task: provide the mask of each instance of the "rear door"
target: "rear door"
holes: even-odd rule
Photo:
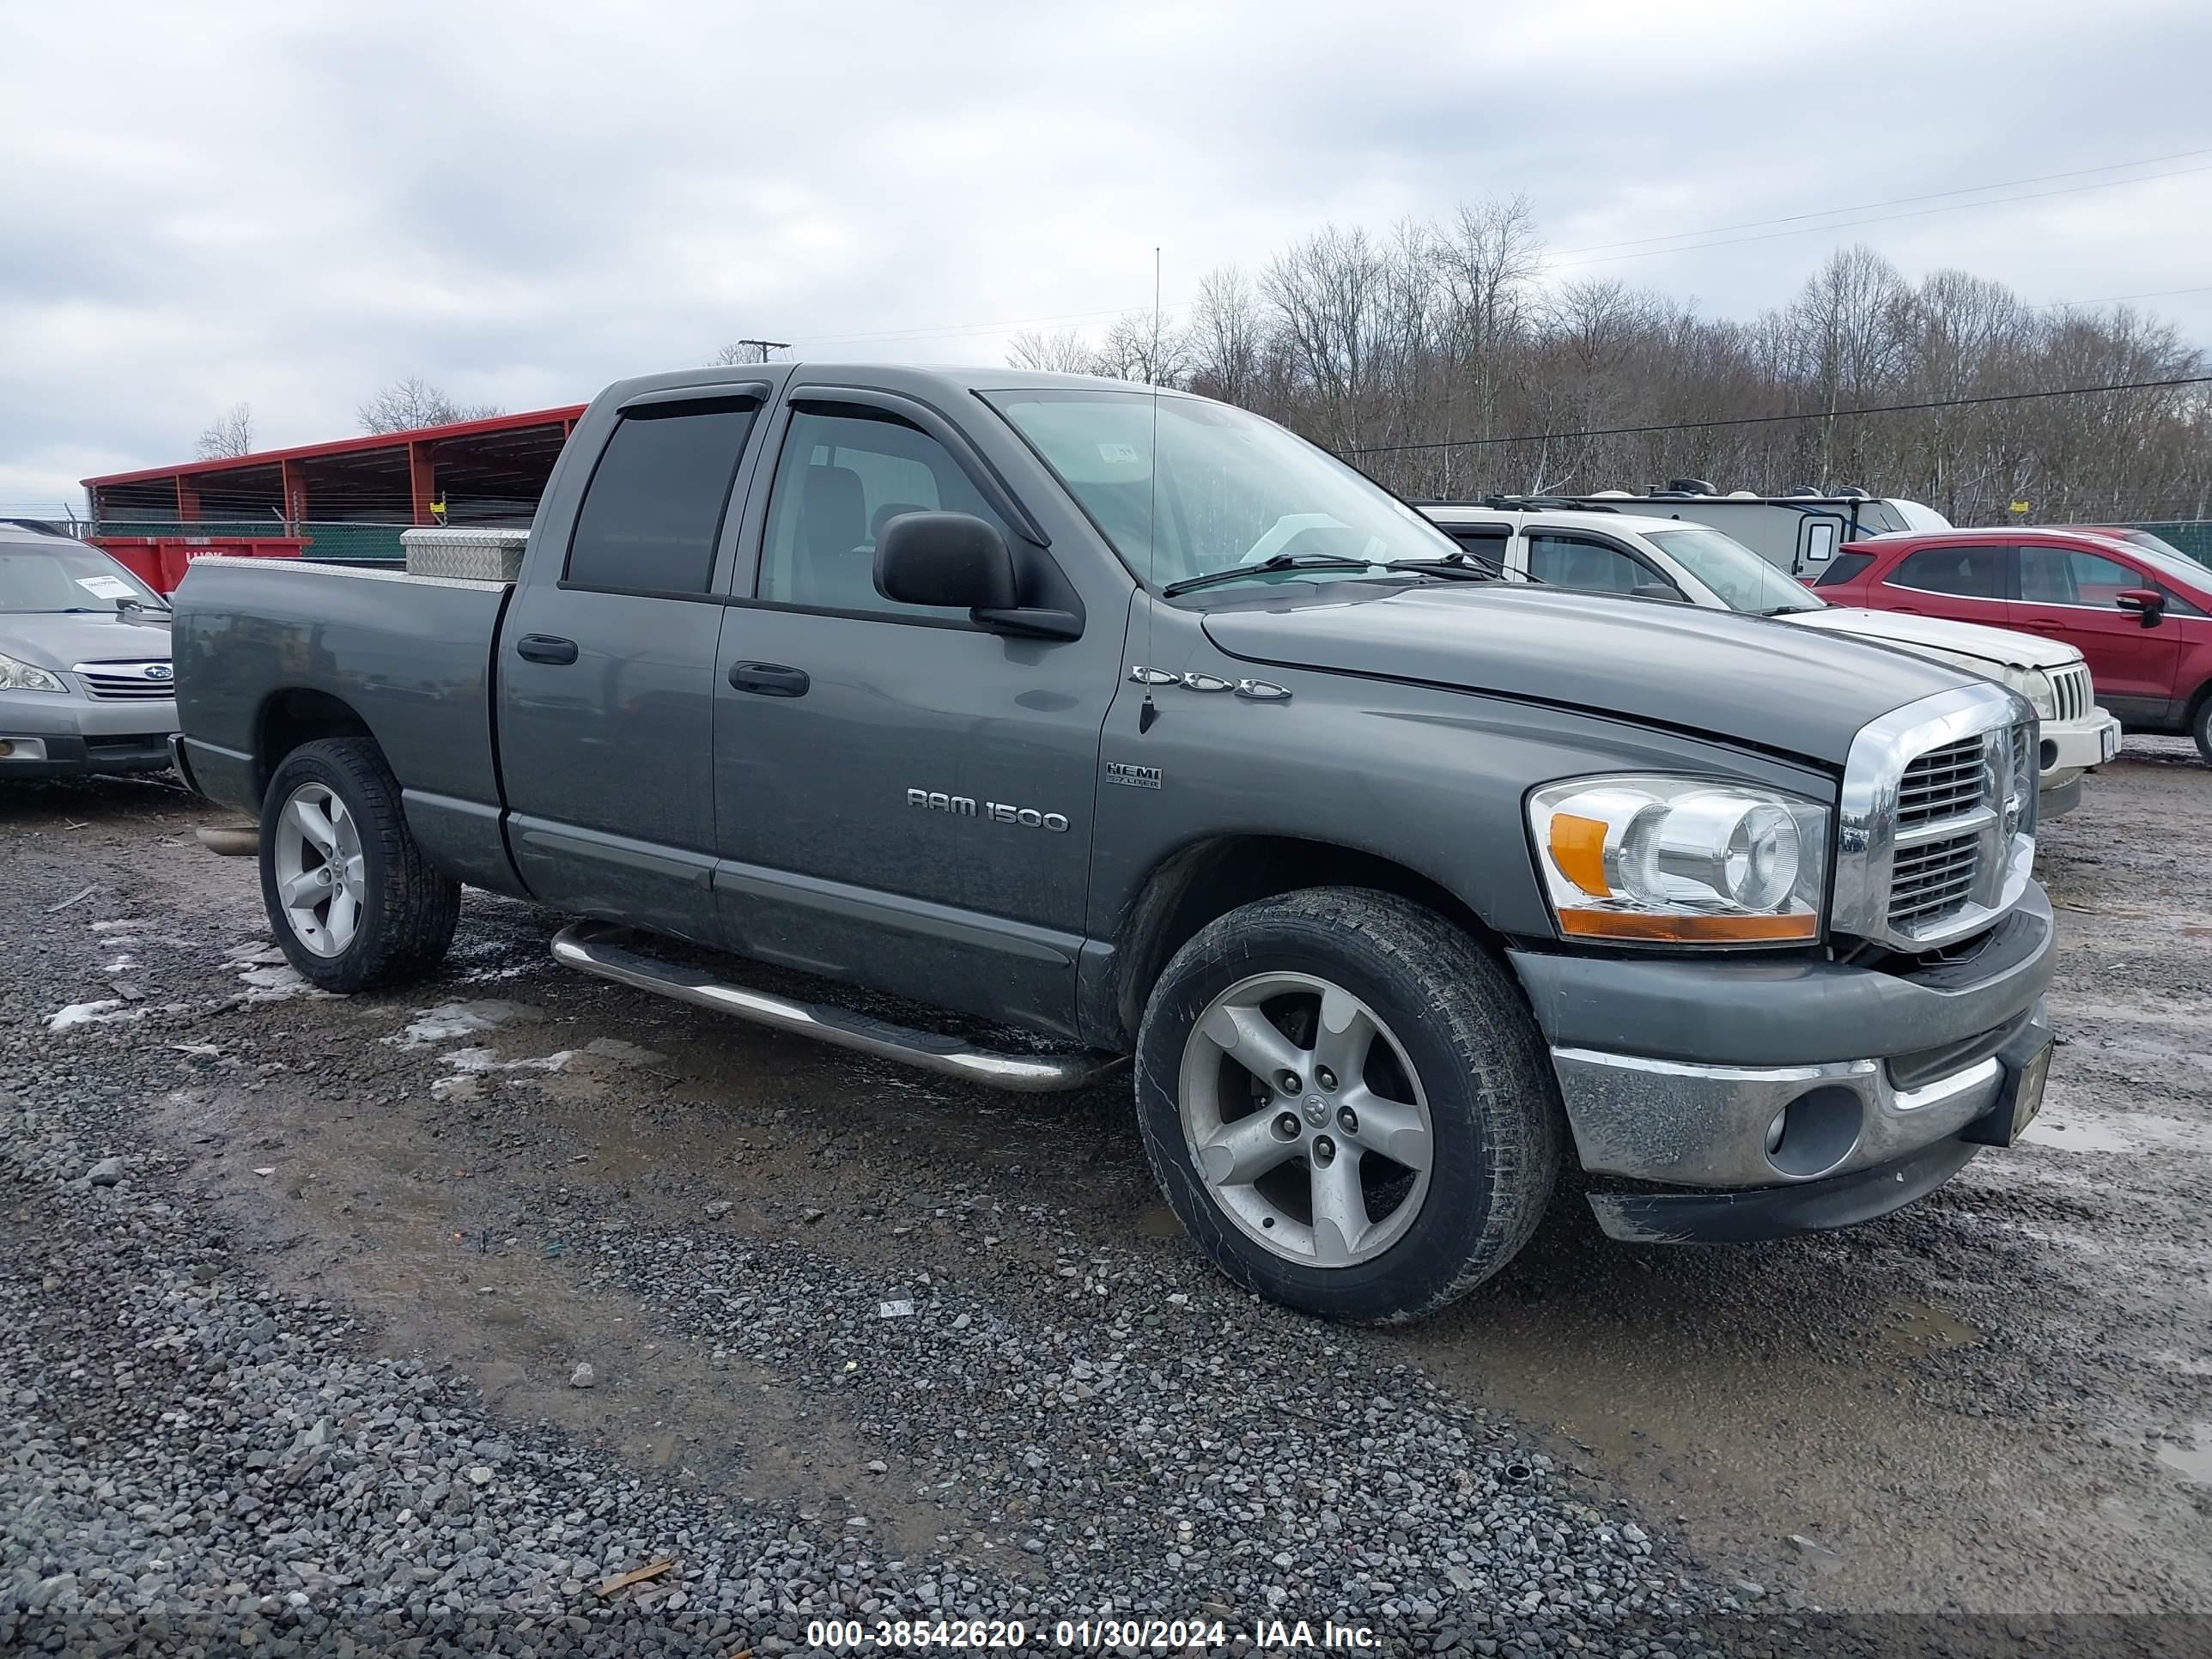
[[[2118,609],[2116,598],[2122,591],[2158,586],[2154,577],[2115,556],[2057,544],[2027,542],[2019,548],[2018,595],[2009,606],[2011,626],[2063,641],[2082,651],[2100,701],[2125,719],[2160,718],[2173,693],[2181,649],[2181,627],[2167,618],[2146,627],[2140,614]]]
[[[2009,545],[1984,541],[1925,546],[1907,552],[1866,589],[1866,603],[1879,608],[2004,628],[2010,625],[2014,550]]]
[[[514,860],[533,894],[547,904],[712,943],[717,926],[710,883],[715,846],[712,755],[717,658],[727,563],[723,526],[764,392],[708,387],[645,395],[624,408],[592,471],[565,549],[532,550],[539,575],[517,590],[502,630],[498,673],[500,757]]]
[[[757,574],[727,613],[715,684],[714,779],[719,795],[717,891],[731,943],[744,952],[951,1007],[1014,1014],[1042,1026],[1073,1030],[1101,733],[1119,678],[1127,603],[1091,610],[1079,640],[1024,639],[978,629],[965,613],[894,603],[875,591],[872,553],[886,523],[902,511],[951,509],[984,518],[1016,545],[1027,518],[962,432],[939,412],[911,399],[860,388],[796,388],[745,514],[745,562]],[[1030,543],[1022,558],[1049,561],[1052,553]]]

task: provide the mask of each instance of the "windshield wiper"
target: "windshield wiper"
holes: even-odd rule
[[[1521,583],[1530,585],[1548,585],[1532,574],[1514,571],[1495,556],[1463,549],[1432,560],[1404,560],[1391,562],[1388,568],[1431,572],[1463,580],[1502,580],[1517,577]]]
[[[1364,559],[1307,555],[1278,554],[1257,562],[1231,566],[1178,580],[1165,586],[1161,592],[1170,597],[1255,574],[1295,570],[1363,570],[1376,567],[1376,562]]]

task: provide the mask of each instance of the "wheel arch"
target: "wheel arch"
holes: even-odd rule
[[[1389,891],[1433,908],[1481,943],[1496,947],[1501,938],[1467,902],[1431,877],[1382,855],[1320,840],[1275,835],[1233,834],[1210,837],[1186,845],[1164,858],[1141,883],[1116,932],[1113,1018],[1124,1041],[1133,1041],[1152,988],[1175,952],[1212,921],[1242,906],[1288,892],[1316,886],[1359,886]]]
[[[359,736],[375,743],[377,737],[365,719],[349,702],[328,691],[310,687],[295,686],[276,690],[264,698],[255,715],[253,744],[255,799],[258,801],[265,793],[269,782],[287,757],[304,744],[325,738]]]

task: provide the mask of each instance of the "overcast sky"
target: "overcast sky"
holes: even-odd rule
[[[617,376],[700,362],[741,335],[795,341],[802,356],[999,362],[1015,329],[1099,323],[1151,301],[1156,244],[1171,307],[1218,264],[1259,268],[1275,248],[1327,221],[1378,228],[1492,193],[1526,192],[1562,276],[1603,274],[1665,289],[1731,315],[1784,301],[1831,247],[1863,239],[1914,275],[1948,264],[2005,280],[2033,302],[2204,289],[2145,301],[2212,343],[2212,119],[2204,94],[2212,9],[2199,3],[1705,4],[750,4],[720,0],[576,6],[232,0],[195,5],[21,3],[0,21],[0,512],[57,509],[88,474],[187,459],[200,428],[234,400],[252,404],[258,447],[342,437],[380,382],[420,374],[463,400],[526,409],[581,400]],[[1641,240],[2039,177],[2012,189],[1729,232],[1687,252]]]

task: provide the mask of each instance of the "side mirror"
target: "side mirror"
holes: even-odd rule
[[[1079,639],[1084,630],[1080,616],[1071,611],[1022,606],[1013,558],[1003,535],[994,526],[975,515],[956,512],[915,511],[890,519],[878,535],[872,575],[878,592],[896,603],[967,609],[975,624],[1000,633],[1050,639]]]
[[[874,585],[881,595],[897,603],[931,606],[990,609],[1012,607],[1017,604],[1017,587],[1012,556],[1000,532],[983,520],[968,514],[929,511],[904,514],[890,520],[882,531],[874,556]]]
[[[2154,588],[2132,588],[2120,591],[2115,597],[2115,605],[2119,609],[2137,613],[2143,627],[2155,626],[2166,607],[2166,598],[2162,592]]]

